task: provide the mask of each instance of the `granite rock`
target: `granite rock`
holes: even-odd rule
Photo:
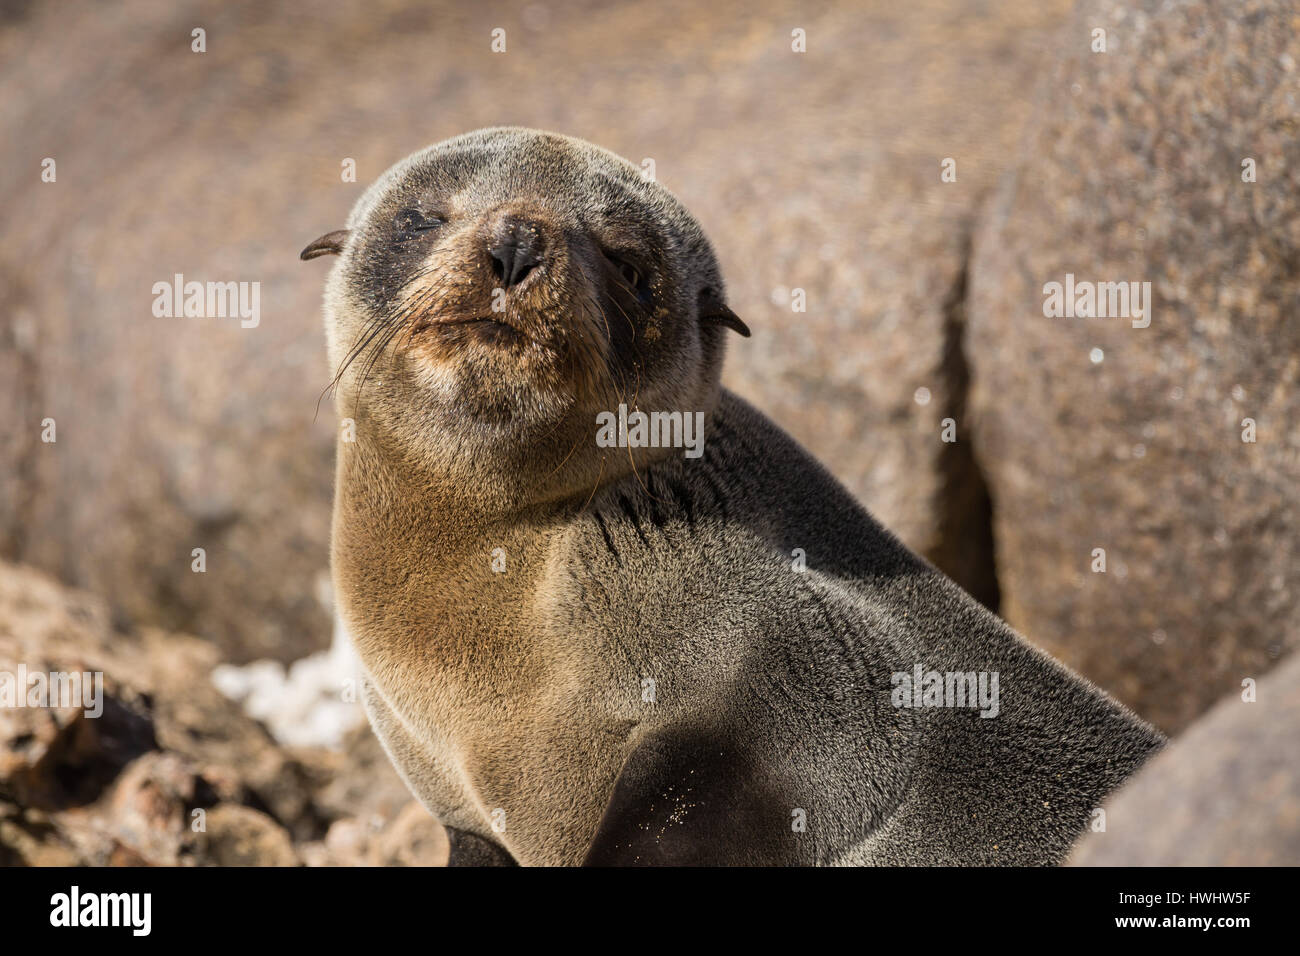
[[[1254,701],[1245,701],[1246,688],[1229,695],[1141,769],[1105,806],[1105,831],[1090,832],[1072,851],[1072,865],[1109,866],[1300,866],[1300,656],[1293,656],[1253,687]]]
[[[1139,2],[1088,0],[1075,13],[1018,166],[983,217],[971,267],[969,352],[975,448],[992,496],[1001,614],[1036,643],[1089,677],[1169,733],[1180,730],[1248,675],[1260,675],[1300,642],[1300,327],[1294,319],[1300,296],[1300,166],[1293,161],[1300,122],[1300,35],[1292,3],[1248,0],[1226,18],[1218,5],[1198,0]],[[1149,282],[1151,308],[1144,317],[1048,317],[1049,282],[1065,283]],[[1092,52],[1095,29],[1105,30],[1106,52]]]
[[[285,747],[212,685],[209,677],[220,657],[210,642],[149,628],[143,632],[114,630],[107,604],[86,593],[62,587],[39,571],[0,562],[0,733],[0,865],[443,865],[447,855],[445,834],[402,784],[367,727],[356,728],[341,749]],[[32,706],[12,706],[3,698],[5,686],[20,683],[30,691],[38,674],[98,673],[100,691],[50,700],[23,698]],[[358,835],[347,845],[329,841],[328,834],[350,830]]]

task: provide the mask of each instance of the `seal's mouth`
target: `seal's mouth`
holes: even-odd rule
[[[503,319],[489,318],[457,320],[444,324],[444,328],[451,330],[455,333],[473,335],[480,341],[504,345],[512,345],[531,341],[531,337],[512,323]]]
[[[455,338],[471,338],[476,341],[503,344],[513,344],[531,339],[527,332],[503,314],[479,316],[474,315],[430,316],[423,318],[416,323],[413,334],[431,332]]]

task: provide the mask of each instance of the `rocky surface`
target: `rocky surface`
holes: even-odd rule
[[[14,457],[0,475],[0,552],[109,597],[117,618],[215,639],[236,664],[267,657],[287,663],[328,645],[329,619],[315,592],[327,559],[334,410],[316,403],[328,378],[318,312],[327,263],[299,263],[296,252],[321,233],[339,226],[361,190],[392,162],[433,141],[480,126],[515,123],[550,128],[589,138],[636,160],[654,159],[658,177],[697,213],[719,248],[734,304],[756,335],[733,345],[728,381],[787,426],[899,534],[992,603],[987,510],[964,428],[960,324],[966,250],[977,203],[1009,163],[1033,99],[1026,95],[1068,0],[1019,5],[931,0],[818,5],[792,16],[779,0],[655,5],[343,2],[311,10],[281,2],[15,4],[0,21],[0,83],[23,92],[0,103],[0,129],[13,154],[0,173],[0,444]],[[260,281],[261,320],[155,318],[152,286],[179,273],[194,281]],[[961,442],[939,442],[940,419],[963,420]],[[490,52],[492,28],[506,29],[507,53]],[[957,182],[940,182],[940,161],[955,158]],[[193,29],[206,29],[206,53],[191,52]],[[56,160],[57,182],[40,181],[45,157]],[[356,160],[356,183],[340,181],[343,160]],[[791,51],[793,30],[806,30],[807,53]],[[206,549],[206,571],[192,572],[193,548]],[[40,441],[44,419],[54,419],[57,442]],[[792,289],[806,294],[806,312],[792,311]]]
[[[1072,854],[1071,864],[1098,866],[1300,866],[1300,656],[1294,656],[1254,687],[1255,701],[1244,702],[1241,690],[1228,696],[1155,757],[1106,804],[1106,831],[1089,833]]]
[[[0,563],[0,679],[25,672],[103,672],[102,715],[92,718],[70,698],[64,707],[0,707],[0,865],[434,865],[445,863],[448,843],[439,825],[408,794],[367,728],[352,732],[343,751],[283,747],[209,682],[218,655],[210,643],[153,629],[132,633],[113,630],[105,604],[85,593],[63,588],[38,571]]]
[[[1219,5],[1199,0],[1131,2],[1087,0],[1073,18],[1020,166],[984,218],[971,269],[970,333],[975,444],[994,502],[996,552],[1003,616],[1035,641],[1093,679],[1166,731],[1178,731],[1249,675],[1260,675],[1300,642],[1300,333],[1295,314],[1300,295],[1300,167],[1294,160],[1300,118],[1300,39],[1292,3],[1250,0],[1225,17]],[[1043,287],[1069,274],[1086,281],[1150,281],[1154,306],[1147,329],[1122,318],[1047,318]],[[1094,28],[1106,29],[1106,53],[1091,52]],[[1097,548],[1105,549],[1106,573],[1092,571]],[[1256,423],[1256,442],[1243,442],[1246,418]],[[1242,181],[1246,159],[1254,160],[1256,182]]]

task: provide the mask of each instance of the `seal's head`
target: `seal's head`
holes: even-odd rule
[[[417,153],[389,169],[358,201],[344,230],[328,234],[304,249],[302,258],[340,254],[326,291],[326,324],[340,413],[442,478],[493,480],[509,500],[561,497],[629,470],[666,449],[597,449],[596,415],[619,407],[686,412],[711,409],[716,401],[726,326],[747,335],[745,325],[726,307],[716,257],[698,224],[673,196],[625,160],[581,140],[523,128],[494,128],[455,137]]]

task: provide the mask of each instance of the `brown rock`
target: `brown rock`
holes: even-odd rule
[[[309,845],[304,851],[304,857],[310,865],[355,866],[443,866],[447,864],[450,849],[446,831],[418,801],[408,800],[395,817],[387,818],[380,814],[336,820],[330,827],[322,843]]]
[[[72,844],[67,835],[41,812],[24,810],[0,799],[0,866],[74,866],[82,863],[85,859]]]
[[[104,799],[101,813],[115,842],[134,857],[154,865],[175,865],[184,852],[193,852],[188,839],[190,832],[190,817],[186,810],[196,805],[196,776],[187,761],[177,755],[156,752],[142,756],[126,768]]]
[[[302,845],[303,860],[311,866],[446,866],[449,848],[444,828],[409,794],[375,736],[367,726],[356,729],[350,736],[338,769],[326,784],[313,792],[313,802],[323,816],[334,819],[322,841]]]
[[[0,785],[19,805],[49,811],[80,805],[94,799],[128,762],[156,747],[148,699],[138,688],[105,675],[107,614],[102,604],[85,595],[68,596],[45,576],[0,565],[0,703]],[[6,685],[15,705],[4,698]]]
[[[221,866],[297,866],[299,861],[287,832],[267,815],[256,810],[238,805],[222,804],[207,814],[206,830],[199,834],[199,851],[205,863]]]
[[[1229,695],[1140,770],[1106,805],[1106,831],[1089,833],[1070,857],[1075,866],[1300,866],[1300,656],[1294,656],[1257,684],[1255,702],[1244,702],[1240,692]]]
[[[381,832],[375,842],[374,864],[384,866],[446,866],[449,853],[449,841],[445,830],[418,801],[410,801],[390,826]]]
[[[1300,288],[1300,167],[1293,161],[1300,82],[1300,41],[1290,3],[1251,0],[1227,16],[1212,2],[1088,0],[1070,22],[1039,120],[1024,150],[1026,159],[986,217],[972,264],[970,351],[973,373],[976,447],[992,492],[1002,613],[1012,624],[1168,732],[1184,727],[1248,674],[1262,674],[1300,638],[1300,327],[1294,319]],[[1131,318],[1045,318],[1045,283],[1064,282],[1068,272],[1080,281],[1150,281],[1154,305],[1148,328],[1134,328]],[[1090,52],[1093,28],[1106,29],[1107,52]],[[1244,159],[1254,160],[1258,182],[1242,182]],[[1246,418],[1257,422],[1257,442],[1242,442]],[[1105,549],[1106,573],[1091,571],[1097,548]]]
[[[0,865],[360,865],[436,865],[445,861],[445,839],[439,826],[412,799],[367,728],[357,729],[344,752],[283,748],[212,686],[208,676],[218,657],[212,644],[150,628],[141,633],[112,631],[106,606],[84,593],[63,589],[43,574],[0,562],[0,681],[24,664],[32,671],[88,670],[103,672],[103,714],[89,718],[82,708],[0,708]],[[351,829],[358,835],[351,846],[339,838]]]

